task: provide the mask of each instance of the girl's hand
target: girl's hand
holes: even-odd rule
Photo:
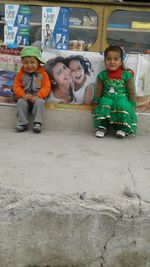
[[[93,103],[95,104],[92,104],[93,109],[95,109],[97,105],[98,104]]]
[[[92,103],[97,104],[98,104],[99,100],[100,97],[95,95],[93,98]]]

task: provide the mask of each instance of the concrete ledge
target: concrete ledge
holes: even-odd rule
[[[85,132],[89,132],[93,131],[93,119],[91,114],[92,106],[82,105],[79,109],[79,105],[73,105],[71,108],[71,105],[65,105],[61,105],[60,104],[58,109],[58,105],[46,105],[46,108],[44,118],[44,129],[47,130],[73,131]],[[16,123],[16,107],[14,106],[6,106],[1,105],[0,108],[0,128],[14,128]],[[148,135],[150,135],[150,114],[145,114],[139,113],[138,115],[137,113],[138,119],[138,127],[137,134]]]
[[[139,202],[139,197],[135,194],[132,198],[122,197],[114,197],[109,195],[101,196],[96,195],[92,196],[76,194],[66,196],[62,196],[58,194],[52,195],[24,195],[24,197],[10,190],[0,190],[1,200],[1,214],[0,227],[1,231],[0,246],[0,267],[84,267],[145,267],[149,267],[150,261],[149,232],[150,234],[150,209],[149,204]]]
[[[149,191],[150,185],[149,150],[149,136],[138,135],[134,138],[130,137],[122,140],[108,134],[104,139],[95,138],[91,132],[65,131],[44,131],[40,134],[35,134],[29,130],[20,135],[12,129],[0,129],[0,136],[1,165],[0,172],[0,267],[150,267],[150,257],[150,196]]]

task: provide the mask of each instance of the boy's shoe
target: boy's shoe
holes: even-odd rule
[[[33,131],[37,133],[40,133],[41,131],[41,123],[35,122],[37,123],[34,123],[33,127]]]
[[[104,127],[99,127],[99,129],[95,132],[95,136],[101,138],[103,138],[104,137],[106,132],[106,128]]]
[[[117,130],[116,135],[118,138],[124,138],[126,134],[125,133],[125,132],[121,130]]]
[[[17,124],[15,128],[17,132],[23,132],[27,130],[28,129],[28,125],[21,125]]]

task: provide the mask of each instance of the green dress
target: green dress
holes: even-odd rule
[[[134,87],[133,77],[129,71],[125,70],[122,71],[122,79],[113,79],[109,80],[107,77],[107,71],[105,70],[98,74],[98,78],[102,81],[102,92],[101,96],[98,100],[97,107],[93,110],[94,124],[94,128],[97,129],[101,126],[107,128],[109,124],[112,124],[116,130],[120,130],[124,131],[128,135],[133,135],[136,133],[137,125],[137,118],[133,107],[136,103],[132,100],[130,100],[130,90],[129,85]],[[135,91],[132,87],[131,89],[132,92]]]

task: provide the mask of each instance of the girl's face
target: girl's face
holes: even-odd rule
[[[115,71],[116,70],[122,65],[122,62],[121,57],[119,52],[111,51],[109,51],[106,56],[105,61],[106,69],[109,70]]]
[[[83,81],[85,75],[84,70],[80,62],[81,61],[75,60],[71,60],[69,64],[69,68],[71,72],[73,79],[76,85],[77,84],[81,84]]]
[[[22,58],[22,61],[23,67],[25,71],[25,72],[30,73],[32,73],[36,71],[39,65],[39,62],[38,61],[35,57],[29,56]]]
[[[54,66],[52,71],[53,79],[56,83],[58,86],[63,85],[63,86],[65,85],[69,85],[72,81],[71,73],[68,67],[61,62],[58,63]]]

